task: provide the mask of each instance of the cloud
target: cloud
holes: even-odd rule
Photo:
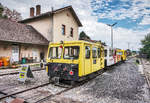
[[[139,24],[140,25],[149,25],[150,23],[150,17],[148,16],[144,16],[142,20]]]
[[[137,30],[123,28],[119,27],[120,28],[115,28],[114,31],[114,41],[116,42],[115,45],[117,47],[122,48],[126,48],[127,50],[128,46],[128,43],[130,43],[130,50],[132,47],[136,50],[139,49],[141,47],[140,42],[145,37],[146,33],[150,32],[150,28],[143,31],[144,30],[140,30],[136,29]]]
[[[97,13],[99,18],[108,18],[114,20],[120,20],[124,19],[129,18],[133,20],[134,20],[146,15],[146,16],[150,18],[150,7],[149,9],[150,1],[148,0],[131,0],[133,1],[129,0],[117,0],[115,3],[115,0],[108,1],[104,0],[91,0],[94,2],[91,2],[92,7],[94,12]],[[146,24],[150,24],[150,22],[148,23]],[[113,2],[113,3],[110,2],[114,1]]]
[[[144,7],[145,2],[139,5],[132,6],[129,10],[122,8],[114,10],[113,11],[110,7],[109,9],[107,4],[112,2],[112,0],[107,0],[106,7],[109,10],[99,14],[95,13],[94,15],[93,11],[93,7],[95,9],[97,9],[104,6],[102,3],[103,0],[97,0],[95,1],[99,4],[97,5],[91,5],[92,2],[89,0],[0,0],[0,1],[3,5],[7,6],[12,9],[16,9],[18,11],[22,14],[23,18],[25,18],[29,17],[29,8],[38,4],[42,5],[41,6],[42,12],[45,12],[50,11],[52,6],[56,9],[69,5],[72,5],[79,18],[84,26],[78,31],[85,31],[87,35],[89,35],[92,39],[97,40],[101,40],[105,42],[109,45],[110,45],[110,36],[111,38],[110,31],[110,26],[109,28],[106,24],[97,22],[98,18],[104,18],[123,19],[129,17],[135,19],[139,17],[142,13],[138,14],[139,8],[137,7],[142,7],[147,14],[149,13],[149,10],[146,10]],[[127,29],[119,27],[115,27],[114,30],[114,47],[125,49],[128,49],[127,42],[130,42],[132,47],[137,50],[140,46],[139,44],[141,39],[143,39],[146,34],[150,31],[150,29],[144,30],[144,31],[136,29]],[[126,4],[122,4],[127,7],[129,6]],[[136,3],[136,0],[133,0],[134,4]],[[114,8],[117,6],[113,6],[112,4],[112,8]],[[124,1],[124,2],[129,0],[121,0]],[[143,21],[143,24],[147,22]],[[148,6],[148,2],[146,5]],[[142,0],[145,1],[147,0]],[[141,0],[137,0],[139,1]]]

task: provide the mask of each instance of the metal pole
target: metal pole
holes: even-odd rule
[[[111,25],[111,46],[113,49],[113,29]]]
[[[114,27],[117,23],[117,22],[111,25],[109,24],[105,24],[108,25],[110,28],[111,26],[111,46],[113,49],[113,25]]]
[[[130,43],[128,41],[128,49],[130,49]]]
[[[51,8],[52,16],[52,28],[51,33],[52,37],[51,42],[54,42],[54,30],[53,32],[54,26],[54,22],[53,24],[54,20],[53,9],[53,7]]]

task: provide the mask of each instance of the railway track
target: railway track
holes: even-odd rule
[[[62,88],[66,88],[65,89],[57,93],[48,95],[48,96],[41,98],[43,99],[38,100],[35,102],[33,103],[41,103],[47,100],[50,100],[51,98],[61,94],[75,88],[80,86],[83,85],[83,84],[88,82],[100,75],[104,73],[106,70],[107,72],[107,69],[103,69],[99,71],[94,73],[94,76],[90,77],[87,77],[89,78],[84,80],[84,81],[79,82],[72,86],[61,85],[55,84],[52,85],[58,86]],[[46,84],[39,85],[34,87],[19,91],[19,92],[12,93],[8,94],[0,91],[0,94],[3,94],[5,96],[0,97],[0,100],[2,100],[8,97],[16,98],[17,93],[18,94],[22,94],[21,93],[36,89],[40,87],[43,87],[49,85],[47,84],[51,84],[53,83],[44,83]],[[43,69],[38,69],[37,70],[33,70],[31,71],[45,70]],[[20,72],[17,72],[13,74],[17,74]],[[9,73],[7,74],[2,74],[5,75],[9,75]],[[2,76],[1,74],[0,76]],[[27,100],[26,102],[28,102]]]
[[[92,77],[81,82],[79,82],[76,84],[72,86],[68,86],[68,87],[64,85],[60,85],[56,84],[55,86],[58,86],[62,88],[66,88],[65,89],[55,94],[52,94],[45,97],[35,102],[36,103],[40,103],[47,100],[52,98],[53,97],[57,95],[59,95],[72,89],[80,86],[87,82],[88,82],[96,77],[101,74],[104,73],[105,70],[103,70],[101,71],[96,73],[95,76]],[[8,94],[1,91],[0,90],[0,94],[4,95],[0,97],[0,100],[2,100],[8,97],[15,98],[17,98],[16,94],[17,96],[17,94],[21,94],[21,93],[36,89],[40,87],[43,87],[49,85],[47,84],[52,84],[50,83],[47,83],[33,87],[23,90],[13,93]],[[27,100],[26,102],[28,102]]]
[[[10,72],[12,73],[8,73],[0,74],[0,76],[11,75],[19,74],[19,72]],[[34,70],[31,71],[37,71],[44,70],[46,69],[36,69]]]
[[[83,81],[79,82],[76,84],[72,86],[67,88],[66,87],[63,87],[67,89],[65,89],[55,94],[52,94],[41,99],[33,103],[41,103],[47,100],[51,99],[51,98],[61,94],[70,90],[80,86],[83,85],[83,84],[88,82],[95,78],[99,75],[103,74],[105,71],[103,68],[101,71],[97,72],[94,76]],[[58,84],[58,86],[59,86],[59,85]],[[61,87],[62,87],[62,86],[61,85]]]
[[[108,70],[113,69],[113,67],[117,65],[115,65],[111,67],[105,68],[95,73],[96,74],[92,77],[89,77],[89,78],[83,81],[79,82],[75,85],[71,87],[67,87],[69,88],[63,87],[65,88],[66,88],[66,89],[55,94],[52,94],[46,97],[44,97],[44,98],[39,100],[33,103],[41,103],[47,100],[50,100],[51,98],[61,94],[75,88],[80,86],[92,80],[98,76],[102,74]],[[122,64],[121,61],[118,65]],[[56,86],[60,86],[61,85],[56,85]],[[61,87],[62,87],[63,86],[61,86]]]
[[[146,79],[146,81],[148,85],[149,91],[150,89],[150,81],[148,77],[146,72],[145,71],[145,70],[143,70],[144,72],[144,75]],[[141,63],[143,67],[145,69],[145,68],[142,58],[140,58]]]
[[[51,83],[46,83],[44,84],[33,87],[23,90],[21,90],[21,91],[9,94],[5,93],[0,91],[0,94],[3,94],[5,96],[0,97],[0,101],[1,100],[5,98],[10,97],[17,98],[13,96],[24,92],[25,92],[35,89],[36,89],[40,87],[46,86]]]

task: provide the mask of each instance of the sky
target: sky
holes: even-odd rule
[[[140,41],[143,39],[146,34],[150,33],[150,0],[0,0],[0,4],[1,3],[11,9],[14,9],[21,13],[21,14],[23,18],[24,19],[29,17],[29,11],[30,7],[34,7],[38,4],[42,5],[41,6],[42,13],[49,11],[51,11],[52,6],[55,9],[61,8],[70,5],[73,7],[80,20],[84,27],[80,27],[79,32],[84,31],[88,35],[94,40],[100,40],[104,42],[106,42],[107,45],[111,45],[111,28],[105,24],[112,24],[116,22],[118,23],[113,27],[113,33],[114,47],[123,49],[127,49],[129,43],[129,48],[134,50],[138,50],[141,46],[141,45]]]

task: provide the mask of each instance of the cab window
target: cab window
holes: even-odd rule
[[[113,50],[111,49],[109,49],[109,56],[113,56]]]
[[[100,53],[100,48],[98,48],[98,57],[99,59],[101,54]]]
[[[114,49],[114,54],[116,57],[116,51]]]
[[[93,58],[97,58],[97,48],[95,47],[93,48],[92,49],[92,56]]]
[[[64,59],[78,59],[79,57],[79,46],[66,46],[64,49]]]
[[[90,58],[90,48],[91,47],[87,46],[85,48],[85,58],[88,59]]]
[[[107,50],[104,50],[105,57],[107,57]]]
[[[124,53],[120,52],[117,52],[117,55],[122,55]]]
[[[57,59],[61,58],[62,48],[58,47],[51,47],[49,51],[49,58],[53,59]]]

